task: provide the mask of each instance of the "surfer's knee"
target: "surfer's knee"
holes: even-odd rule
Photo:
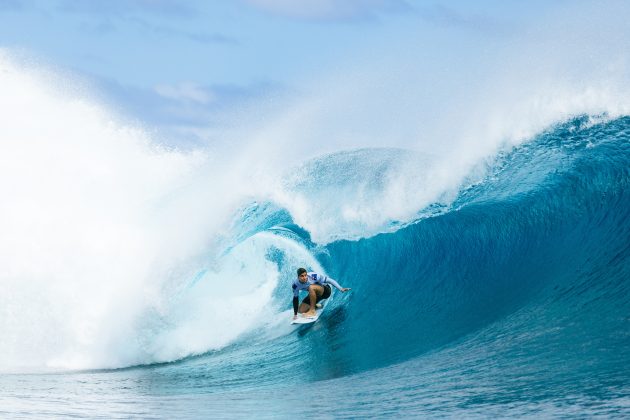
[[[320,294],[323,292],[323,288],[321,286],[317,285],[309,285],[308,290],[310,294],[312,292]]]

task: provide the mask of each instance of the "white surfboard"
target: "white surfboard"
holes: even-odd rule
[[[324,307],[320,308],[322,309],[316,309],[316,314],[313,316],[307,317],[302,314],[298,314],[298,316],[296,319],[292,320],[291,324],[308,324],[316,322],[320,316],[323,311]]]
[[[321,301],[323,307],[319,308],[316,308],[316,315],[309,317],[307,317],[302,314],[298,313],[298,317],[296,319],[292,320],[291,324],[308,324],[316,322],[325,309],[328,303],[332,298],[333,293],[331,289],[331,295],[325,300]]]

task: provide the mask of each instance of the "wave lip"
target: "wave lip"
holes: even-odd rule
[[[370,148],[335,153],[312,159],[293,171],[285,178],[282,193],[272,197],[278,205],[287,209],[295,223],[308,231],[313,242],[323,245],[341,239],[357,239],[392,230],[414,219],[419,210],[436,203],[447,204],[454,198],[464,173],[445,171],[445,162],[438,158],[404,149],[386,148]]]

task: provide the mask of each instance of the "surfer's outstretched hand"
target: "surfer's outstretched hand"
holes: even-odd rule
[[[345,293],[346,292],[351,290],[351,288],[342,288],[341,291]]]

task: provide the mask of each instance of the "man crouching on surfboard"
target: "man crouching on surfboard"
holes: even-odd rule
[[[315,308],[318,302],[329,297],[332,291],[330,286],[331,284],[336,288],[342,292],[346,292],[352,289],[341,287],[336,281],[329,277],[312,272],[308,272],[304,267],[297,270],[297,279],[294,280],[292,285],[293,295],[293,301],[294,315],[293,319],[297,319],[298,310],[306,317],[316,316]],[[299,298],[299,292],[302,290],[308,291],[308,296],[306,296],[298,308]]]

